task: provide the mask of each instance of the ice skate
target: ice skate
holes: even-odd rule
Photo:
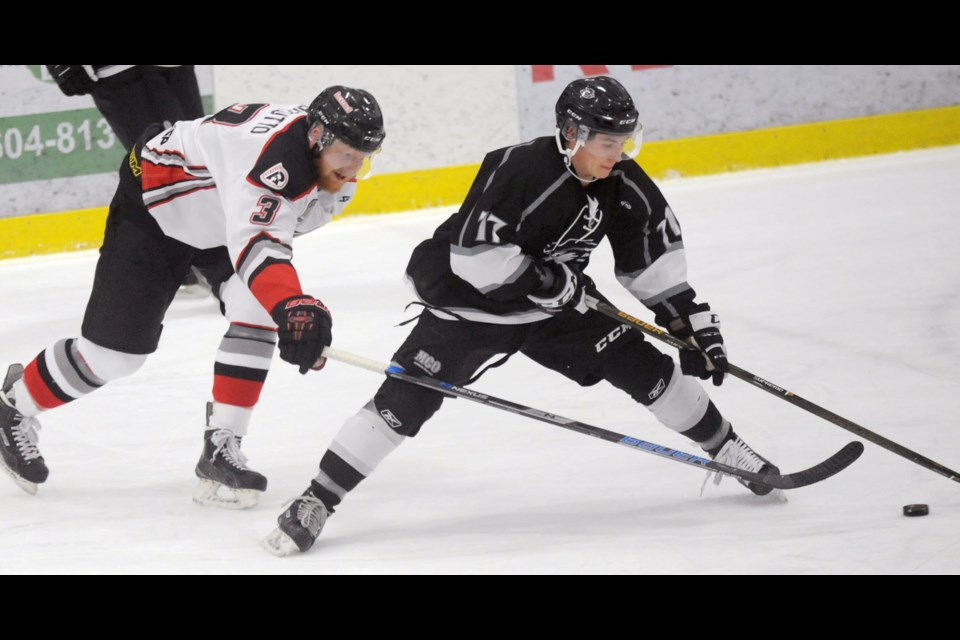
[[[758,454],[738,436],[726,442],[714,458],[716,462],[747,471],[760,474],[772,473],[779,474],[779,469],[769,461]],[[759,496],[765,496],[775,493],[779,498],[784,493],[780,490],[775,490],[768,486],[737,478],[739,482],[755,494]],[[718,484],[724,474],[717,473],[714,478],[714,484]]]
[[[257,505],[260,494],[267,488],[267,480],[265,476],[248,468],[246,464],[247,458],[240,449],[241,439],[228,429],[208,428],[204,435],[204,449],[195,470],[199,483],[193,494],[194,501],[203,505],[234,509],[247,509]],[[210,406],[208,404],[208,415],[207,422],[209,427]]]
[[[298,552],[305,552],[311,548],[323,528],[329,513],[324,503],[307,490],[304,494],[289,503],[286,510],[278,517],[278,527],[268,537],[263,540],[262,545],[272,554],[281,557],[291,555]]]
[[[16,408],[12,390],[13,384],[23,377],[23,367],[19,364],[12,364],[8,370],[0,394],[0,464],[4,469],[23,490],[30,494],[36,494],[38,486],[48,478],[48,470],[38,448],[38,437],[37,433],[41,428],[38,420],[23,416]]]

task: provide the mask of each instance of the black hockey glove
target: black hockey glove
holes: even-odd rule
[[[696,376],[703,380],[713,377],[714,386],[721,385],[729,369],[726,350],[720,330],[720,322],[717,314],[711,312],[708,304],[702,303],[694,307],[692,313],[676,319],[669,323],[668,332],[696,347],[701,351],[685,349],[680,352],[681,370],[683,374]]]
[[[565,306],[569,306],[575,309],[580,313],[586,313],[587,309],[584,290],[585,278],[576,266],[569,266],[564,263],[545,262],[535,266],[541,281],[539,287],[527,297],[545,312],[552,314],[560,314]]]
[[[83,65],[45,65],[60,89],[65,95],[70,96],[84,95],[90,93],[96,78],[89,73]]]
[[[332,343],[332,319],[328,310],[320,300],[305,295],[285,299],[276,305],[271,315],[278,328],[278,344],[281,358],[285,361],[299,366],[300,373],[304,374],[311,369],[317,370],[323,367],[325,360],[320,357],[324,348]]]

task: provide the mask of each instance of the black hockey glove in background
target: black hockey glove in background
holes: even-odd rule
[[[729,369],[726,350],[720,330],[720,322],[717,314],[711,312],[708,304],[702,303],[693,308],[693,312],[676,319],[669,323],[668,330],[674,336],[684,340],[703,351],[685,350],[680,351],[681,370],[683,374],[696,376],[703,380],[713,377],[714,386],[721,385]]]
[[[532,293],[526,296],[542,310],[551,314],[560,314],[565,306],[569,306],[575,309],[580,313],[586,313],[587,309],[584,290],[585,278],[576,266],[569,266],[564,263],[545,262],[537,265],[536,268],[541,280],[540,286]]]
[[[281,358],[285,361],[299,366],[300,373],[304,374],[311,369],[321,369],[325,363],[325,359],[321,359],[322,349],[332,343],[332,319],[328,310],[320,300],[305,295],[285,299],[276,305],[271,315],[278,328],[278,344]]]
[[[83,65],[45,65],[60,89],[65,95],[69,96],[84,95],[90,93],[96,79],[90,75]]]

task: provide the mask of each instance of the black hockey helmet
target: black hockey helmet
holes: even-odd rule
[[[365,90],[336,85],[324,89],[308,106],[307,122],[310,129],[319,124],[324,128],[324,132],[313,149],[317,153],[337,139],[356,149],[366,153],[376,152],[380,147],[385,137],[382,112],[375,98]]]
[[[621,83],[608,75],[574,80],[565,87],[557,102],[555,110],[557,128],[555,135],[558,151],[563,155],[567,170],[581,181],[592,182],[598,178],[584,179],[572,167],[573,157],[582,149],[592,154],[617,160],[632,159],[638,155],[642,144],[643,130],[638,118],[638,112],[629,93]]]
[[[628,135],[635,133],[639,126],[638,118],[639,114],[629,93],[620,82],[610,76],[598,76],[573,80],[562,92],[557,102],[555,111],[558,128],[563,131],[570,126],[584,126],[592,131]]]

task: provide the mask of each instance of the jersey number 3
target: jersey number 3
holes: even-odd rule
[[[259,210],[252,213],[250,219],[250,223],[259,225],[269,226],[274,220],[281,204],[279,199],[273,196],[263,195],[258,199]]]

